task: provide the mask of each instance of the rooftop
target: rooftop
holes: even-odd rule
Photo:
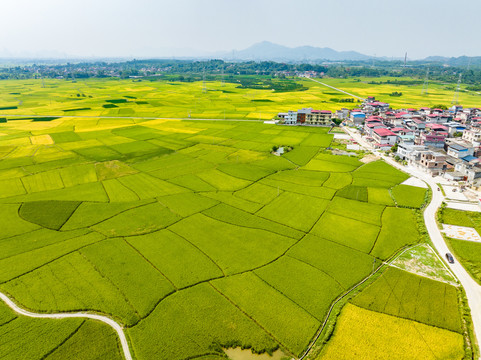
[[[467,150],[467,148],[458,144],[452,144],[448,146],[450,147],[450,148],[455,150],[458,151],[463,151]]]
[[[387,136],[395,136],[397,135],[390,130],[386,128],[378,128],[380,129],[375,129],[374,132],[378,135],[382,137]]]

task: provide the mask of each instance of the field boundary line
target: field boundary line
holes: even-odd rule
[[[86,320],[83,320],[79,326],[72,332],[62,341],[54,348],[49,351],[44,355],[42,357],[40,360],[44,360],[46,359],[58,349],[61,347],[69,340],[75,335],[77,334],[84,324],[85,324]]]
[[[292,255],[286,254],[286,256],[296,260],[305,264],[319,271],[324,274],[328,277],[330,278],[337,284],[342,288],[340,289],[346,290],[346,288],[336,279],[334,277],[323,270],[311,264],[306,261],[296,257]]]
[[[82,312],[72,313],[55,313],[49,314],[35,313],[25,310],[21,308],[5,294],[0,291],[0,297],[12,310],[21,315],[33,318],[61,319],[66,318],[87,318],[100,321],[108,325],[115,330],[119,338],[122,348],[125,360],[133,360],[130,350],[128,342],[122,327],[117,322],[110,318],[106,316],[87,313]]]

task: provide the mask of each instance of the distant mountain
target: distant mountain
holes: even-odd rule
[[[424,62],[435,62],[453,66],[461,67],[470,65],[478,67],[481,66],[481,57],[470,57],[466,56],[454,57],[431,56],[421,60]]]
[[[330,48],[323,48],[308,46],[304,46],[292,48],[265,41],[253,45],[247,49],[221,54],[220,57],[229,60],[246,60],[265,61],[269,60],[274,61],[292,61],[296,62],[303,61],[328,60],[330,61],[363,60],[372,59],[372,57],[353,51],[337,51]]]

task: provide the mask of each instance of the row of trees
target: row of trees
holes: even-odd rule
[[[446,67],[439,63],[414,63],[405,67],[400,61],[384,61],[368,62],[364,61],[321,64],[306,63],[302,64],[265,61],[228,62],[221,60],[207,60],[203,61],[185,60],[156,60],[138,60],[119,62],[94,62],[70,64],[49,64],[0,67],[0,79],[16,78],[21,79],[40,77],[52,78],[61,77],[69,79],[95,77],[110,77],[114,76],[123,78],[136,77],[151,77],[152,80],[157,79],[156,75],[170,76],[179,81],[196,81],[201,79],[205,76],[211,79],[223,76],[264,76],[272,78],[274,76],[281,78],[297,72],[312,71],[334,78],[355,78],[366,77],[373,78],[369,83],[376,84],[387,83],[403,85],[415,85],[423,81],[429,66],[429,79],[452,83],[456,83],[461,72],[463,83],[470,85],[470,90],[479,91],[481,80],[481,67]],[[415,79],[377,80],[373,79],[385,76],[397,78],[410,77]]]

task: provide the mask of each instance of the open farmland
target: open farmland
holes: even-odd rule
[[[3,220],[0,238],[0,289],[25,308],[38,312],[89,311],[109,315],[124,327],[136,360],[165,359],[221,358],[225,347],[251,348],[256,352],[270,352],[279,348],[289,356],[298,357],[304,352],[322,324],[333,301],[366,277],[401,248],[420,241],[415,215],[418,209],[397,208],[390,192],[406,178],[405,174],[381,162],[364,164],[354,157],[332,155],[326,148],[332,139],[326,128],[274,126],[256,122],[192,121],[145,119],[60,118],[48,121],[14,120],[2,124],[0,130],[0,215]],[[75,355],[87,340],[82,334],[99,334],[94,342],[110,352],[101,358],[118,357],[110,334],[87,323],[61,340]],[[269,153],[272,146],[281,143],[295,147],[291,155],[279,157]],[[451,329],[458,319],[456,301],[448,301]],[[403,287],[416,292],[417,284],[407,281]],[[64,357],[65,351],[60,348],[48,356]],[[0,354],[10,349],[0,341]],[[411,320],[417,313],[408,313],[404,318]],[[400,223],[406,235],[400,237]],[[7,359],[19,359],[13,352]]]

